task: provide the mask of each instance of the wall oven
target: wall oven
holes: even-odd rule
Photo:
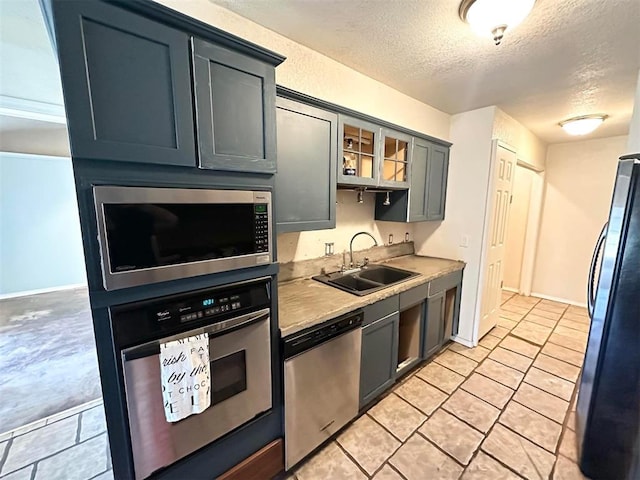
[[[93,191],[94,195],[104,288],[111,290],[272,263],[273,258],[270,234],[272,230],[271,192],[194,189],[105,186],[96,186]]]
[[[111,313],[116,348],[121,362],[135,479],[144,479],[272,409],[271,345],[270,332],[270,279],[259,280],[181,294],[112,308]],[[208,332],[211,387],[211,406],[202,412],[173,423],[166,421],[161,382],[160,344]]]

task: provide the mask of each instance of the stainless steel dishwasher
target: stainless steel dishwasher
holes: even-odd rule
[[[361,310],[345,315],[285,339],[284,344],[285,404],[285,466],[287,471],[356,416],[358,412],[361,353],[361,327],[363,315]]]

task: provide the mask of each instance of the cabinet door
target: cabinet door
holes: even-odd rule
[[[340,115],[339,121],[338,178],[338,184],[361,186],[377,186],[379,181],[380,167],[380,138],[381,128],[375,124],[353,118]]]
[[[189,56],[189,39],[186,34],[103,2],[53,1],[53,15],[72,153],[74,157],[191,166],[196,166]]]
[[[297,231],[335,228],[336,194],[337,134],[337,115],[332,113],[287,99],[278,97],[276,102],[278,170],[275,179],[275,202],[278,233]]]
[[[427,179],[430,154],[432,144],[424,140],[415,138],[413,146],[411,164],[411,172],[408,207],[409,210],[408,217],[409,222],[428,221],[427,210]]]
[[[408,135],[388,129],[383,128],[381,132],[380,178],[379,185],[394,188],[409,188],[409,173],[411,158],[411,143],[412,137]]]
[[[425,323],[423,330],[423,359],[428,358],[438,351],[442,343],[443,333],[444,311],[444,302],[445,296],[443,291],[427,300],[427,305]]]
[[[364,327],[362,331],[361,371],[360,380],[360,407],[364,406],[373,400],[394,383],[397,365],[399,313],[394,313]]]
[[[193,39],[194,67],[199,166],[209,169],[269,173],[276,173],[275,70],[272,66],[225,48],[197,39]]]
[[[427,220],[443,220],[445,213],[445,202],[448,172],[449,148],[437,145],[433,145],[431,155],[428,164],[427,201]]]

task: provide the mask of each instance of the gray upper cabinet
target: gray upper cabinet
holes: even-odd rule
[[[381,132],[380,174],[379,186],[400,189],[405,189],[409,187],[409,176],[411,157],[411,152],[412,136],[385,128],[383,128]]]
[[[448,171],[449,155],[449,149],[435,144],[432,149],[431,156],[428,163],[428,170],[426,191],[427,193],[427,220],[431,221],[436,220],[443,220],[445,215],[445,202]]]
[[[338,136],[338,120],[336,114],[279,96],[276,101],[278,169],[275,179],[275,210],[278,233],[297,231],[336,228],[336,179]]]
[[[390,205],[383,204],[387,195],[379,193],[376,197],[375,220],[402,222],[414,222],[444,220],[448,169],[449,148],[423,139],[414,137],[410,163],[410,190],[395,191],[390,193]]]
[[[182,32],[103,2],[60,1],[53,4],[56,21],[55,35],[60,65],[72,154],[75,158],[97,159],[190,166],[196,166],[189,53],[189,36]]]
[[[411,186],[409,191],[408,216],[408,221],[413,222],[428,221],[428,205],[427,184],[429,159],[432,148],[432,144],[426,141],[419,139],[415,139],[413,147],[411,169]]]
[[[268,173],[276,173],[276,153],[275,68],[269,64],[217,45],[193,38],[193,59],[199,166],[208,169]]]
[[[344,185],[369,187],[378,185],[380,174],[380,145],[381,127],[373,123],[343,115],[339,115],[339,143],[338,156],[340,160],[337,167],[338,175],[338,184]]]

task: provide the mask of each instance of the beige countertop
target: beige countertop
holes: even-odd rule
[[[425,283],[433,279],[464,268],[464,262],[445,259],[412,255],[400,256],[384,262],[375,262],[419,273],[419,275],[401,283],[388,287],[365,296],[357,296],[311,279],[295,280],[278,284],[279,326],[283,337],[296,333],[304,329],[381,300]]]

